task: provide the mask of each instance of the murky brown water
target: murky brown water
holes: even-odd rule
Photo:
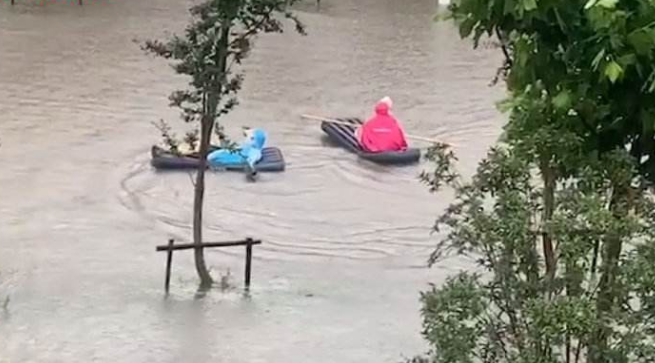
[[[163,299],[164,256],[153,249],[170,238],[189,239],[192,201],[190,178],[186,173],[155,173],[149,165],[149,147],[159,136],[150,123],[161,117],[174,121],[178,111],[167,108],[167,95],[184,81],[174,76],[164,61],[146,57],[134,42],[178,30],[186,23],[186,0],[104,0],[81,7],[30,0],[21,0],[12,8],[3,0],[0,9],[0,299],[11,296],[7,311],[0,310],[0,362],[392,362],[426,349],[420,335],[418,291],[467,264],[455,262],[441,268],[425,269],[425,261],[437,237],[428,235],[434,218],[449,200],[447,195],[431,196],[416,178],[425,165],[388,169],[360,161],[343,150],[323,145],[318,124],[298,118],[301,113],[368,116],[372,103],[386,94],[394,98],[396,112],[411,133],[439,137],[459,145],[460,167],[469,172],[499,133],[501,118],[492,105],[503,93],[487,86],[500,58],[492,51],[472,51],[449,24],[434,24],[435,0],[323,0],[320,12],[309,4],[298,7],[311,35],[304,38],[291,33],[261,37],[246,67],[246,83],[239,108],[226,119],[229,131],[236,132],[242,124],[267,128],[271,142],[282,149],[289,164],[284,174],[262,174],[258,183],[246,183],[241,173],[208,175],[206,239],[221,240],[249,235],[265,240],[255,251],[252,297],[244,299],[238,289],[230,292],[213,291],[204,299],[194,300],[195,276],[190,252],[176,254],[171,298]],[[241,283],[243,255],[239,249],[207,253],[214,275],[230,270],[237,284]]]

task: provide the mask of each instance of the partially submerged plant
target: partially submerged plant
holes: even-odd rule
[[[199,140],[199,130],[197,129],[192,130],[194,131],[190,131],[185,134],[185,136],[184,141],[188,147],[190,151],[194,151],[197,149]]]
[[[225,274],[221,274],[220,279],[220,289],[224,291],[233,288],[232,277],[231,273],[229,268],[228,268]]]
[[[152,123],[160,132],[163,142],[168,149],[168,151],[175,155],[181,155],[180,148],[180,143],[174,133],[171,133],[171,128],[162,118],[158,123],[154,122]]]

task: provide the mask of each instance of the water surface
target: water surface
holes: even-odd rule
[[[258,183],[246,183],[243,174],[211,174],[207,176],[206,239],[219,240],[252,236],[265,242],[255,248],[252,296],[244,298],[238,289],[227,292],[213,291],[204,299],[194,299],[195,276],[191,251],[175,254],[171,297],[163,299],[164,255],[153,250],[169,238],[187,241],[190,236],[192,189],[188,173],[156,173],[149,165],[149,146],[160,140],[151,122],[164,117],[182,133],[185,125],[177,121],[178,110],[168,108],[167,95],[186,81],[174,75],[165,61],[143,55],[136,42],[181,30],[186,22],[188,1],[162,0],[97,1],[78,6],[19,0],[13,8],[5,0],[0,7],[0,296],[11,296],[8,310],[0,315],[0,362],[388,362],[426,350],[420,331],[418,292],[468,264],[456,261],[428,270],[424,264],[439,236],[430,236],[431,223],[449,201],[449,194],[432,195],[416,179],[425,165],[391,168],[374,165],[324,143],[318,123],[299,119],[300,113],[368,117],[376,100],[387,94],[394,99],[395,112],[410,133],[440,138],[456,144],[462,170],[469,173],[499,133],[502,117],[492,108],[503,92],[487,86],[500,60],[494,50],[473,51],[450,24],[434,24],[435,0],[323,0],[320,12],[311,4],[299,5],[299,14],[308,26],[309,36],[301,38],[290,30],[279,36],[261,36],[245,67],[246,79],[239,108],[225,119],[228,131],[235,135],[243,124],[267,129],[270,143],[281,148],[289,166],[284,174],[261,174]],[[243,250],[233,249],[207,253],[214,277],[229,271],[236,286],[242,282]]]

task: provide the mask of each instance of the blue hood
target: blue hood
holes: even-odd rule
[[[246,144],[250,147],[261,150],[264,146],[267,140],[267,136],[264,130],[257,128],[253,129],[247,130],[245,132],[247,137]]]

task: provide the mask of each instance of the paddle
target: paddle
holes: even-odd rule
[[[324,117],[311,115],[307,114],[302,114],[301,118],[309,119],[311,120],[325,122],[333,123],[352,127],[357,125],[352,123],[338,120]],[[441,143],[438,140],[420,136],[406,134],[405,136],[409,139],[418,140],[433,143]],[[445,143],[448,145],[452,146],[452,145]]]

